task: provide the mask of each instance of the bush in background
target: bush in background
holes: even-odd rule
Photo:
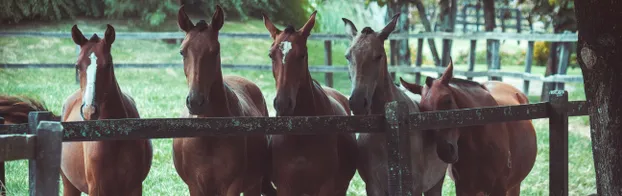
[[[7,23],[16,23],[25,20],[58,20],[66,18],[72,18],[76,16],[91,16],[98,17],[102,16],[103,5],[103,1],[99,0],[2,0],[0,3],[0,22]]]

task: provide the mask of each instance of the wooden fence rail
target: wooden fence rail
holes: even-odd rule
[[[415,66],[409,65],[400,65],[392,66],[394,72],[415,73],[417,77],[416,83],[420,82],[420,72],[425,71],[442,72],[437,69],[428,67],[422,67],[422,48],[424,40],[431,39],[454,40],[470,40],[471,44],[468,65],[468,71],[456,71],[455,75],[461,75],[471,79],[475,77],[487,77],[491,79],[500,80],[504,77],[511,77],[525,80],[523,88],[525,94],[529,93],[529,81],[557,82],[556,89],[563,90],[563,83],[570,82],[582,82],[582,76],[578,75],[572,76],[566,76],[566,70],[568,66],[569,48],[569,42],[577,42],[577,34],[572,33],[556,34],[549,34],[482,32],[465,32],[461,33],[437,32],[422,32],[410,34],[392,34],[389,39],[393,40],[416,39],[417,43]],[[560,59],[558,67],[559,72],[547,77],[531,74],[533,46],[535,41],[560,42]],[[509,40],[528,41],[528,46],[524,72],[511,72],[501,71],[500,41]],[[347,72],[347,66],[332,65],[332,41],[349,40],[345,34],[312,34],[309,39],[324,41],[324,49],[325,65],[319,66],[310,66],[310,72],[325,72],[325,85],[333,87],[333,72]],[[183,39],[185,35],[181,32],[118,32],[115,39]],[[491,47],[489,52],[492,58],[488,62],[487,71],[479,72],[474,72],[476,46],[477,40],[487,40]],[[66,32],[0,32],[0,37],[38,37],[71,38],[70,33]],[[0,68],[74,68],[75,64],[0,64]],[[251,39],[271,39],[268,34],[254,33],[221,33],[218,38]],[[231,64],[222,66],[227,69],[256,70],[268,71],[272,68],[268,65],[257,65]],[[115,64],[116,67],[151,68],[176,67],[181,65],[177,64],[157,63],[155,64]],[[76,71],[76,83],[78,80]],[[441,59],[449,59],[445,57]]]
[[[64,122],[53,124],[41,121],[50,119],[50,112],[33,112],[29,114],[29,124],[19,125],[0,125],[0,143],[11,140],[26,141],[28,137],[38,138],[38,142],[44,144],[53,151],[47,151],[45,155],[36,155],[41,146],[34,145],[35,160],[30,165],[30,181],[45,188],[40,189],[31,187],[31,191],[52,190],[53,185],[58,193],[58,167],[52,170],[50,165],[58,166],[60,159],[60,150],[61,136],[63,141],[87,141],[190,137],[226,135],[279,134],[329,134],[324,130],[337,130],[341,133],[358,133],[371,132],[388,134],[389,174],[390,195],[411,195],[409,166],[410,156],[406,151],[409,144],[406,135],[410,131],[421,131],[425,130],[478,125],[493,123],[544,118],[549,118],[550,130],[550,195],[568,195],[568,155],[567,150],[568,116],[587,115],[586,101],[568,102],[566,91],[551,91],[551,102],[511,106],[478,108],[408,114],[403,103],[393,102],[387,104],[384,115],[355,116],[278,117],[238,117],[193,119],[189,118],[173,119],[133,119],[103,120],[79,122]],[[5,157],[16,157],[15,152],[0,153],[0,160],[9,160]],[[52,161],[47,167],[51,170],[37,171],[42,163],[47,160]],[[58,137],[52,136],[51,129],[63,129],[62,136],[58,130]],[[56,175],[56,182],[47,181],[50,175]],[[46,134],[45,141],[41,140],[40,134]],[[5,147],[0,145],[0,152],[4,152]],[[21,154],[28,154],[32,152],[26,150]],[[57,128],[49,128],[52,124]],[[31,158],[29,154],[25,158]]]

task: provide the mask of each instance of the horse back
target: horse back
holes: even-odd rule
[[[249,80],[239,76],[224,76],[223,79],[226,84],[235,92],[239,101],[241,108],[243,116],[268,116],[268,112],[265,100],[261,91],[259,87],[255,84]]]

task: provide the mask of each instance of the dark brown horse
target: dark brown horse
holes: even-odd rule
[[[534,165],[537,151],[535,130],[530,120],[504,123],[498,123],[460,128],[454,128],[435,130],[437,134],[449,136],[447,140],[437,143],[439,157],[446,162],[451,164],[450,173],[455,182],[457,195],[520,195],[520,184],[531,170]],[[489,82],[482,84],[466,80],[452,78],[453,67],[451,63],[440,78],[435,80],[429,77],[426,80],[426,86],[421,86],[401,81],[403,85],[413,93],[422,95],[421,106],[422,111],[433,111],[524,104],[528,103],[526,96],[517,89],[507,84],[500,82]]]
[[[236,76],[223,76],[221,68],[220,49],[218,34],[224,23],[224,15],[221,7],[217,6],[210,25],[201,19],[195,26],[184,11],[183,6],[179,9],[178,18],[178,25],[186,34],[185,38],[182,43],[180,52],[183,58],[184,66],[189,92],[186,99],[186,104],[190,117],[198,118],[205,117],[260,116],[269,116],[263,95],[259,88],[249,80]],[[263,135],[256,135],[252,136],[237,136],[182,138],[176,138],[173,143],[174,157],[174,164],[179,175],[188,186],[191,196],[207,195],[236,196],[243,192],[247,196],[260,196],[262,189],[262,182],[269,158],[267,137]]]
[[[329,135],[273,135],[271,144],[273,160],[272,176],[277,188],[277,194],[281,196],[300,196],[304,195],[321,196],[344,196],[355,171],[356,147],[354,134],[331,134]],[[276,81],[277,96],[274,100],[274,106],[278,116],[311,116],[334,115],[350,115],[346,97],[333,89],[322,87],[312,78],[308,69],[308,62],[307,41],[315,22],[315,11],[302,29],[296,30],[290,26],[281,31],[264,14],[264,23],[274,41],[269,51],[269,55],[272,60],[273,74]]]
[[[6,124],[19,124],[28,123],[28,115],[30,112],[43,111],[49,111],[45,105],[41,102],[37,100],[30,97],[21,96],[0,95],[0,117],[4,118]],[[57,120],[61,118],[52,113],[52,120]]]
[[[150,170],[153,154],[150,140],[137,140],[100,141],[94,142],[63,142],[61,166],[64,188],[64,195],[78,195],[82,192],[92,195],[142,195],[142,184]],[[115,29],[108,24],[103,40],[95,34],[88,40],[74,24],[72,31],[72,39],[81,49],[76,65],[79,72],[80,84],[80,89],[66,99],[62,111],[62,121],[82,121],[108,119],[140,118],[133,99],[121,91],[115,77],[112,57],[110,51],[115,38]]]
[[[365,27],[360,33],[350,20],[344,18],[345,29],[351,40],[351,45],[345,53],[350,66],[350,74],[353,88],[349,103],[354,115],[384,114],[386,102],[401,101],[407,103],[410,113],[420,112],[418,103],[412,100],[392,82],[392,78],[388,71],[386,53],[384,47],[384,42],[395,28],[399,13],[379,32],[375,32],[369,27]],[[427,195],[440,195],[447,165],[437,156],[434,132],[412,132],[410,135],[411,149],[410,153],[413,158],[411,166],[413,178],[413,193],[420,196],[423,191]],[[381,196],[388,195],[388,177],[387,173],[388,165],[387,142],[385,134],[378,134],[360,133],[357,141],[359,150],[358,165],[358,171],[366,185],[367,196]]]

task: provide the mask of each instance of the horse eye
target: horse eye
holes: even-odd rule
[[[269,58],[273,59],[271,58],[273,58],[272,53],[268,53]]]
[[[179,52],[181,56],[184,56],[184,54],[182,50],[179,51]]]

